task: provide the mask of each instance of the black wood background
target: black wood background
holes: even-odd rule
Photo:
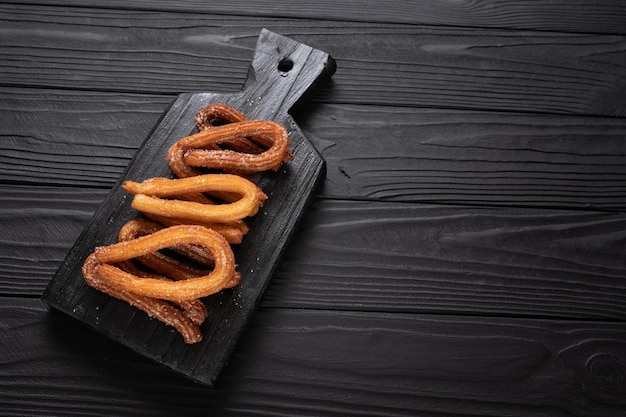
[[[584,1],[440,0],[382,2],[370,0],[273,1],[103,1],[65,0],[53,1],[0,2],[0,414],[4,416],[357,415],[380,416],[626,416],[626,4],[620,0]],[[264,27],[332,54],[338,71],[295,119],[329,164],[325,185],[280,264],[257,312],[214,390],[193,383],[116,344],[58,312],[50,311],[39,297],[77,237],[167,107],[180,92],[230,93],[241,90],[260,30]]]

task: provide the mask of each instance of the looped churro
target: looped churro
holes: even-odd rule
[[[243,276],[235,270],[234,255],[230,246],[241,242],[248,229],[244,219],[256,214],[267,197],[258,185],[241,175],[276,169],[293,158],[289,150],[289,138],[285,127],[271,121],[249,120],[240,112],[224,104],[212,104],[200,110],[194,119],[199,133],[182,138],[170,147],[167,159],[175,179],[151,178],[141,182],[125,181],[122,188],[134,196],[131,206],[148,218],[130,220],[120,230],[117,243],[96,249],[85,261],[82,272],[87,283],[94,288],[129,303],[176,329],[187,343],[196,343],[203,339],[199,327],[207,317],[206,305],[199,299],[239,284]]]
[[[166,324],[172,326],[182,335],[185,342],[189,344],[196,343],[202,340],[202,334],[197,324],[175,307],[167,302],[153,298],[130,293],[129,292],[109,283],[98,275],[96,271],[98,264],[95,253],[92,253],[86,260],[82,268],[82,273],[85,280],[90,286],[113,297],[127,302],[131,305],[143,311]]]
[[[207,316],[206,308],[199,298],[214,293],[231,286],[236,280],[234,257],[228,244],[223,237],[216,232],[201,226],[179,226],[162,229],[157,225],[135,224],[130,226],[134,231],[123,228],[120,239],[128,239],[109,246],[97,248],[87,259],[82,270],[86,282],[91,286],[114,297],[125,301],[167,324],[172,325],[182,334],[186,343],[195,343],[203,339],[198,327]],[[179,273],[169,265],[165,256],[165,263],[159,263],[158,250],[170,247],[179,250],[189,244],[198,245],[211,251],[212,271],[200,276],[194,276],[195,272],[188,268]],[[128,261],[136,258],[142,260],[159,272],[170,272],[161,276],[153,273],[141,272]],[[136,227],[148,228],[149,234],[137,237],[142,231]],[[182,310],[177,309],[165,300],[171,301],[180,306]],[[149,260],[155,257],[159,265],[155,268],[155,263]],[[181,281],[170,281],[177,278]]]
[[[256,214],[267,197],[256,184],[242,177],[228,174],[207,174],[193,177],[176,179],[153,178],[141,183],[127,181],[122,185],[125,190],[135,195],[131,206],[139,211],[172,218],[185,219],[206,223],[213,222],[220,223],[240,220],[246,217]],[[177,200],[168,200],[160,198],[196,192],[215,192],[213,191],[233,193],[241,197],[238,200],[223,204],[208,205],[193,201]]]
[[[211,251],[205,247],[199,245],[185,244],[182,244],[169,248],[183,259],[176,259],[159,252],[155,252],[135,258],[139,263],[160,274],[176,280],[188,279],[204,275],[213,268],[215,262]],[[143,219],[135,219],[128,222],[120,229],[118,241],[128,241],[163,230],[166,227],[151,221]],[[225,285],[225,288],[232,288],[240,282],[241,278],[241,274],[236,270],[233,279]]]
[[[177,305],[180,309],[182,314],[191,320],[194,324],[199,325],[203,323],[207,317],[208,313],[207,309],[203,302],[197,298],[193,300],[180,300],[172,301],[172,304]],[[117,264],[118,267],[124,271],[135,275],[139,277],[162,279],[167,279],[165,276],[142,269],[131,260],[129,260]],[[142,297],[133,293],[132,297]],[[147,299],[151,299],[153,298],[145,297]],[[164,302],[163,300],[157,300]]]
[[[285,128],[280,124],[270,121],[253,120],[230,124],[203,131],[195,135],[191,139],[181,141],[179,145],[185,150],[184,161],[188,166],[211,168],[246,173],[250,173],[278,169],[283,162],[288,161],[292,157],[288,154],[289,142],[289,137]],[[246,153],[229,150],[216,150],[206,147],[212,144],[219,144],[222,140],[234,136],[243,136],[253,143],[261,148],[268,147],[262,153]]]
[[[246,116],[229,106],[221,103],[215,103],[207,106],[198,111],[195,120],[196,127],[199,132],[225,124],[241,122],[247,120]],[[237,152],[243,153],[258,154],[262,153],[265,149],[272,146],[272,142],[271,138],[256,138],[262,141],[265,148],[259,146],[241,134],[237,134],[232,136],[222,137],[214,143],[206,143],[204,148],[213,150],[228,149]]]
[[[235,109],[223,103],[216,103],[207,106],[198,111],[195,118],[195,125],[198,131],[205,130],[216,126],[215,121],[221,122],[222,124],[240,122],[246,120],[246,116]]]
[[[260,120],[244,120],[220,126],[215,126],[205,123],[200,125],[205,129],[197,133],[181,139],[170,148],[167,158],[171,169],[178,178],[198,175],[202,172],[196,168],[219,169],[228,172],[244,174],[278,169],[282,163],[290,161],[292,157],[289,151],[289,137],[285,128],[281,125],[272,121]]]
[[[94,251],[96,263],[94,271],[98,278],[119,289],[134,294],[166,300],[189,300],[207,296],[216,293],[225,287],[233,278],[235,271],[235,262],[233,254],[227,241],[218,233],[210,229],[200,226],[173,226],[129,241],[124,241],[103,247],[99,247]],[[114,264],[144,255],[150,254],[158,250],[182,244],[196,244],[211,250],[215,264],[213,270],[208,275],[177,281],[170,281],[161,279],[138,277],[121,269]]]

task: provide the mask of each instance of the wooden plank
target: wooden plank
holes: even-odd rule
[[[475,208],[464,206],[442,206],[323,200],[314,205],[296,238],[285,255],[265,300],[267,306],[284,307],[412,312],[423,313],[609,319],[626,320],[626,249],[623,244],[626,234],[626,216],[622,213],[605,213],[558,210]]]
[[[76,240],[106,196],[109,190],[88,188],[58,187],[28,187],[1,185],[0,222],[1,237],[0,242],[0,295],[13,296],[17,294],[36,296],[40,296],[46,286]]]
[[[626,51],[625,36],[491,30],[346,22],[339,25],[333,21],[224,16],[32,6],[0,5],[0,25],[3,34],[0,46],[0,71],[3,85],[90,89],[171,94],[202,91],[221,92],[238,91],[245,79],[255,40],[263,26],[327,52],[337,60],[339,67],[332,86],[322,90],[316,100],[330,102],[454,108],[493,109],[514,111],[620,116],[626,115],[624,100],[626,76],[622,68]]]
[[[612,210],[626,210],[626,148],[624,144],[626,120],[621,118],[578,117],[376,106],[315,104],[295,117],[327,162],[328,170],[323,196],[330,198],[342,198],[456,204],[547,207]],[[168,96],[161,96],[18,88],[1,88],[0,96],[0,181],[13,183],[112,187],[140,145],[171,101]]]
[[[618,119],[425,109],[368,106],[318,105],[302,119],[302,125],[329,164],[324,193],[325,197],[483,205],[522,206],[622,210],[626,207],[626,119]]]
[[[475,208],[460,206],[429,206],[417,204],[357,202],[324,200],[316,202],[289,246],[264,297],[263,306],[276,307],[510,316],[578,318],[626,320],[626,251],[622,243],[626,234],[626,214],[554,210]],[[1,186],[0,218],[7,220],[0,249],[0,294],[11,296],[39,296],[105,195],[88,189],[65,189]]]
[[[67,90],[47,90],[24,88],[2,88],[0,92],[0,119],[3,123],[0,128],[0,181],[19,184],[78,185],[109,188],[115,184],[137,150],[172,101],[174,97],[116,93],[112,94]]]
[[[380,7],[380,2],[373,0],[352,0],[348,1],[326,0],[319,0],[314,3],[303,0],[295,0],[288,2],[273,0],[255,1],[252,8],[249,2],[240,0],[226,1],[213,1],[208,11],[204,2],[196,0],[188,0],[173,2],[161,0],[141,0],[130,3],[120,0],[89,2],[94,6],[109,8],[161,11],[165,10],[190,13],[253,16],[300,18],[328,20],[398,23],[476,27],[528,29],[591,33],[614,33],[625,34],[626,9],[620,0],[602,0],[591,2],[583,0],[566,1],[560,0],[547,0],[540,2],[509,0],[485,1],[487,0],[442,2],[435,0],[425,0],[418,2],[406,1],[395,1],[393,7]],[[61,1],[39,0],[28,3],[61,5],[84,6],[85,0],[65,0]]]
[[[0,311],[4,350],[0,360],[0,401],[5,415],[53,416],[96,415],[145,415],[158,416],[203,414],[208,410],[220,415],[333,415],[406,416],[410,415],[483,416],[517,415],[549,417],[576,416],[622,416],[626,408],[626,325],[621,323],[521,320],[508,319],[280,309],[262,309],[249,326],[215,390],[196,385],[94,333],[66,317],[48,313],[38,300],[1,298]]]

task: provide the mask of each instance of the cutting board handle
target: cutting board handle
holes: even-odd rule
[[[313,91],[318,84],[327,80],[334,74],[336,67],[335,62],[329,54],[263,28],[256,46],[253,60],[249,68],[247,80],[241,93],[245,98],[246,104],[243,112],[251,119],[259,118],[278,119],[294,110],[308,98],[309,92]]]

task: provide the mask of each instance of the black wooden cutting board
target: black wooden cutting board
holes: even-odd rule
[[[179,96],[140,148],[120,179],[76,242],[43,294],[43,299],[49,304],[140,353],[200,383],[212,385],[227,361],[240,336],[259,303],[285,247],[325,175],[325,163],[295,123],[289,113],[296,105],[301,105],[314,88],[335,72],[335,63],[328,54],[264,29],[260,34],[244,88],[241,92],[233,94],[196,93]],[[82,263],[95,247],[114,243],[121,225],[139,215],[130,206],[132,197],[119,187],[123,180],[141,181],[154,176],[173,177],[166,160],[167,149],[177,140],[194,132],[194,116],[198,110],[210,103],[228,103],[251,119],[273,120],[284,125],[290,134],[293,160],[278,171],[259,174],[254,178],[268,195],[268,199],[257,215],[250,220],[250,231],[241,244],[234,247],[238,269],[243,275],[242,284],[205,299],[210,315],[202,326],[203,342],[187,346],[174,330],[124,302],[114,299],[87,286],[81,275]]]

